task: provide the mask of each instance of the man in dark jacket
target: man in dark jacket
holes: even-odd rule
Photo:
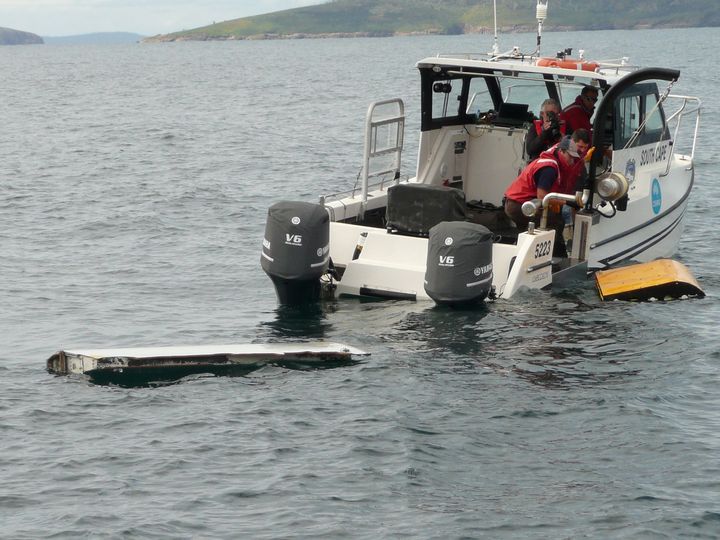
[[[534,121],[533,125],[529,130],[526,141],[526,152],[530,160],[536,159],[541,153],[558,143],[565,133],[565,124],[561,117],[559,102],[551,98],[549,98],[542,102],[540,113],[540,118]]]

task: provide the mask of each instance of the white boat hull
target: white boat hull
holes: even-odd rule
[[[330,255],[336,265],[344,269],[342,277],[336,284],[335,296],[365,296],[417,300],[431,300],[425,290],[425,280],[427,265],[428,239],[389,233],[385,230],[335,222],[330,225]],[[518,242],[514,245],[497,243],[493,244],[492,258],[493,272],[493,287],[500,297],[509,297],[523,288],[543,288],[552,284],[551,257],[554,232],[537,230],[533,234],[523,233],[518,236]],[[362,234],[367,234],[362,250],[356,259],[352,258]]]
[[[691,189],[693,185],[693,169],[682,166],[688,162],[677,157],[677,166],[670,175],[664,177],[660,176],[661,170],[650,170],[642,173],[643,177],[636,180],[630,192],[630,200],[627,210],[610,219],[600,217],[597,223],[593,225],[590,236],[590,250],[588,260],[589,270],[600,270],[630,261],[647,262],[660,258],[670,257],[676,253],[679,247],[684,227],[684,218]],[[660,190],[653,195],[653,185]]]

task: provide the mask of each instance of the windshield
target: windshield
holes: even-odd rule
[[[542,104],[548,98],[556,99],[563,108],[573,103],[583,87],[592,84],[597,88],[598,82],[588,77],[553,77],[546,74],[511,71],[480,69],[471,72],[468,68],[454,68],[448,67],[441,69],[434,68],[420,69],[423,80],[423,130],[434,129],[446,125],[458,125],[475,122],[487,117],[488,113],[496,114],[500,112],[504,103],[512,104],[515,110],[524,110],[522,117],[516,119],[526,122],[539,117]]]

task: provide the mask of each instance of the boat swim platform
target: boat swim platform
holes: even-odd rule
[[[687,267],[680,262],[669,259],[659,259],[654,261],[595,272],[595,279],[598,291],[602,300],[633,300],[642,301],[654,299],[661,300],[668,298],[697,297],[704,297],[705,293]]]
[[[371,354],[351,346],[330,342],[309,342],[305,343],[277,343],[131,348],[60,350],[47,359],[46,365],[48,372],[59,375],[85,375],[93,382],[101,384],[138,385],[149,384],[156,381],[174,381],[189,375],[208,374],[219,376],[233,376],[244,375],[264,365],[276,365],[299,368],[336,366],[354,362],[356,357],[367,356]]]

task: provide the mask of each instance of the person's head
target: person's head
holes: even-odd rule
[[[571,136],[565,136],[558,145],[558,156],[563,160],[566,165],[573,165],[580,157],[576,143]]]
[[[559,117],[560,111],[560,106],[558,102],[552,98],[548,98],[541,103],[540,116],[542,121],[550,121],[552,114],[547,113],[554,113],[555,117]]]
[[[578,153],[581,158],[585,157],[591,143],[590,139],[590,135],[587,130],[580,128],[573,132],[571,139],[575,143]]]
[[[597,88],[590,86],[584,86],[581,91],[580,97],[583,106],[588,110],[594,110],[595,104],[598,100],[599,93]]]

